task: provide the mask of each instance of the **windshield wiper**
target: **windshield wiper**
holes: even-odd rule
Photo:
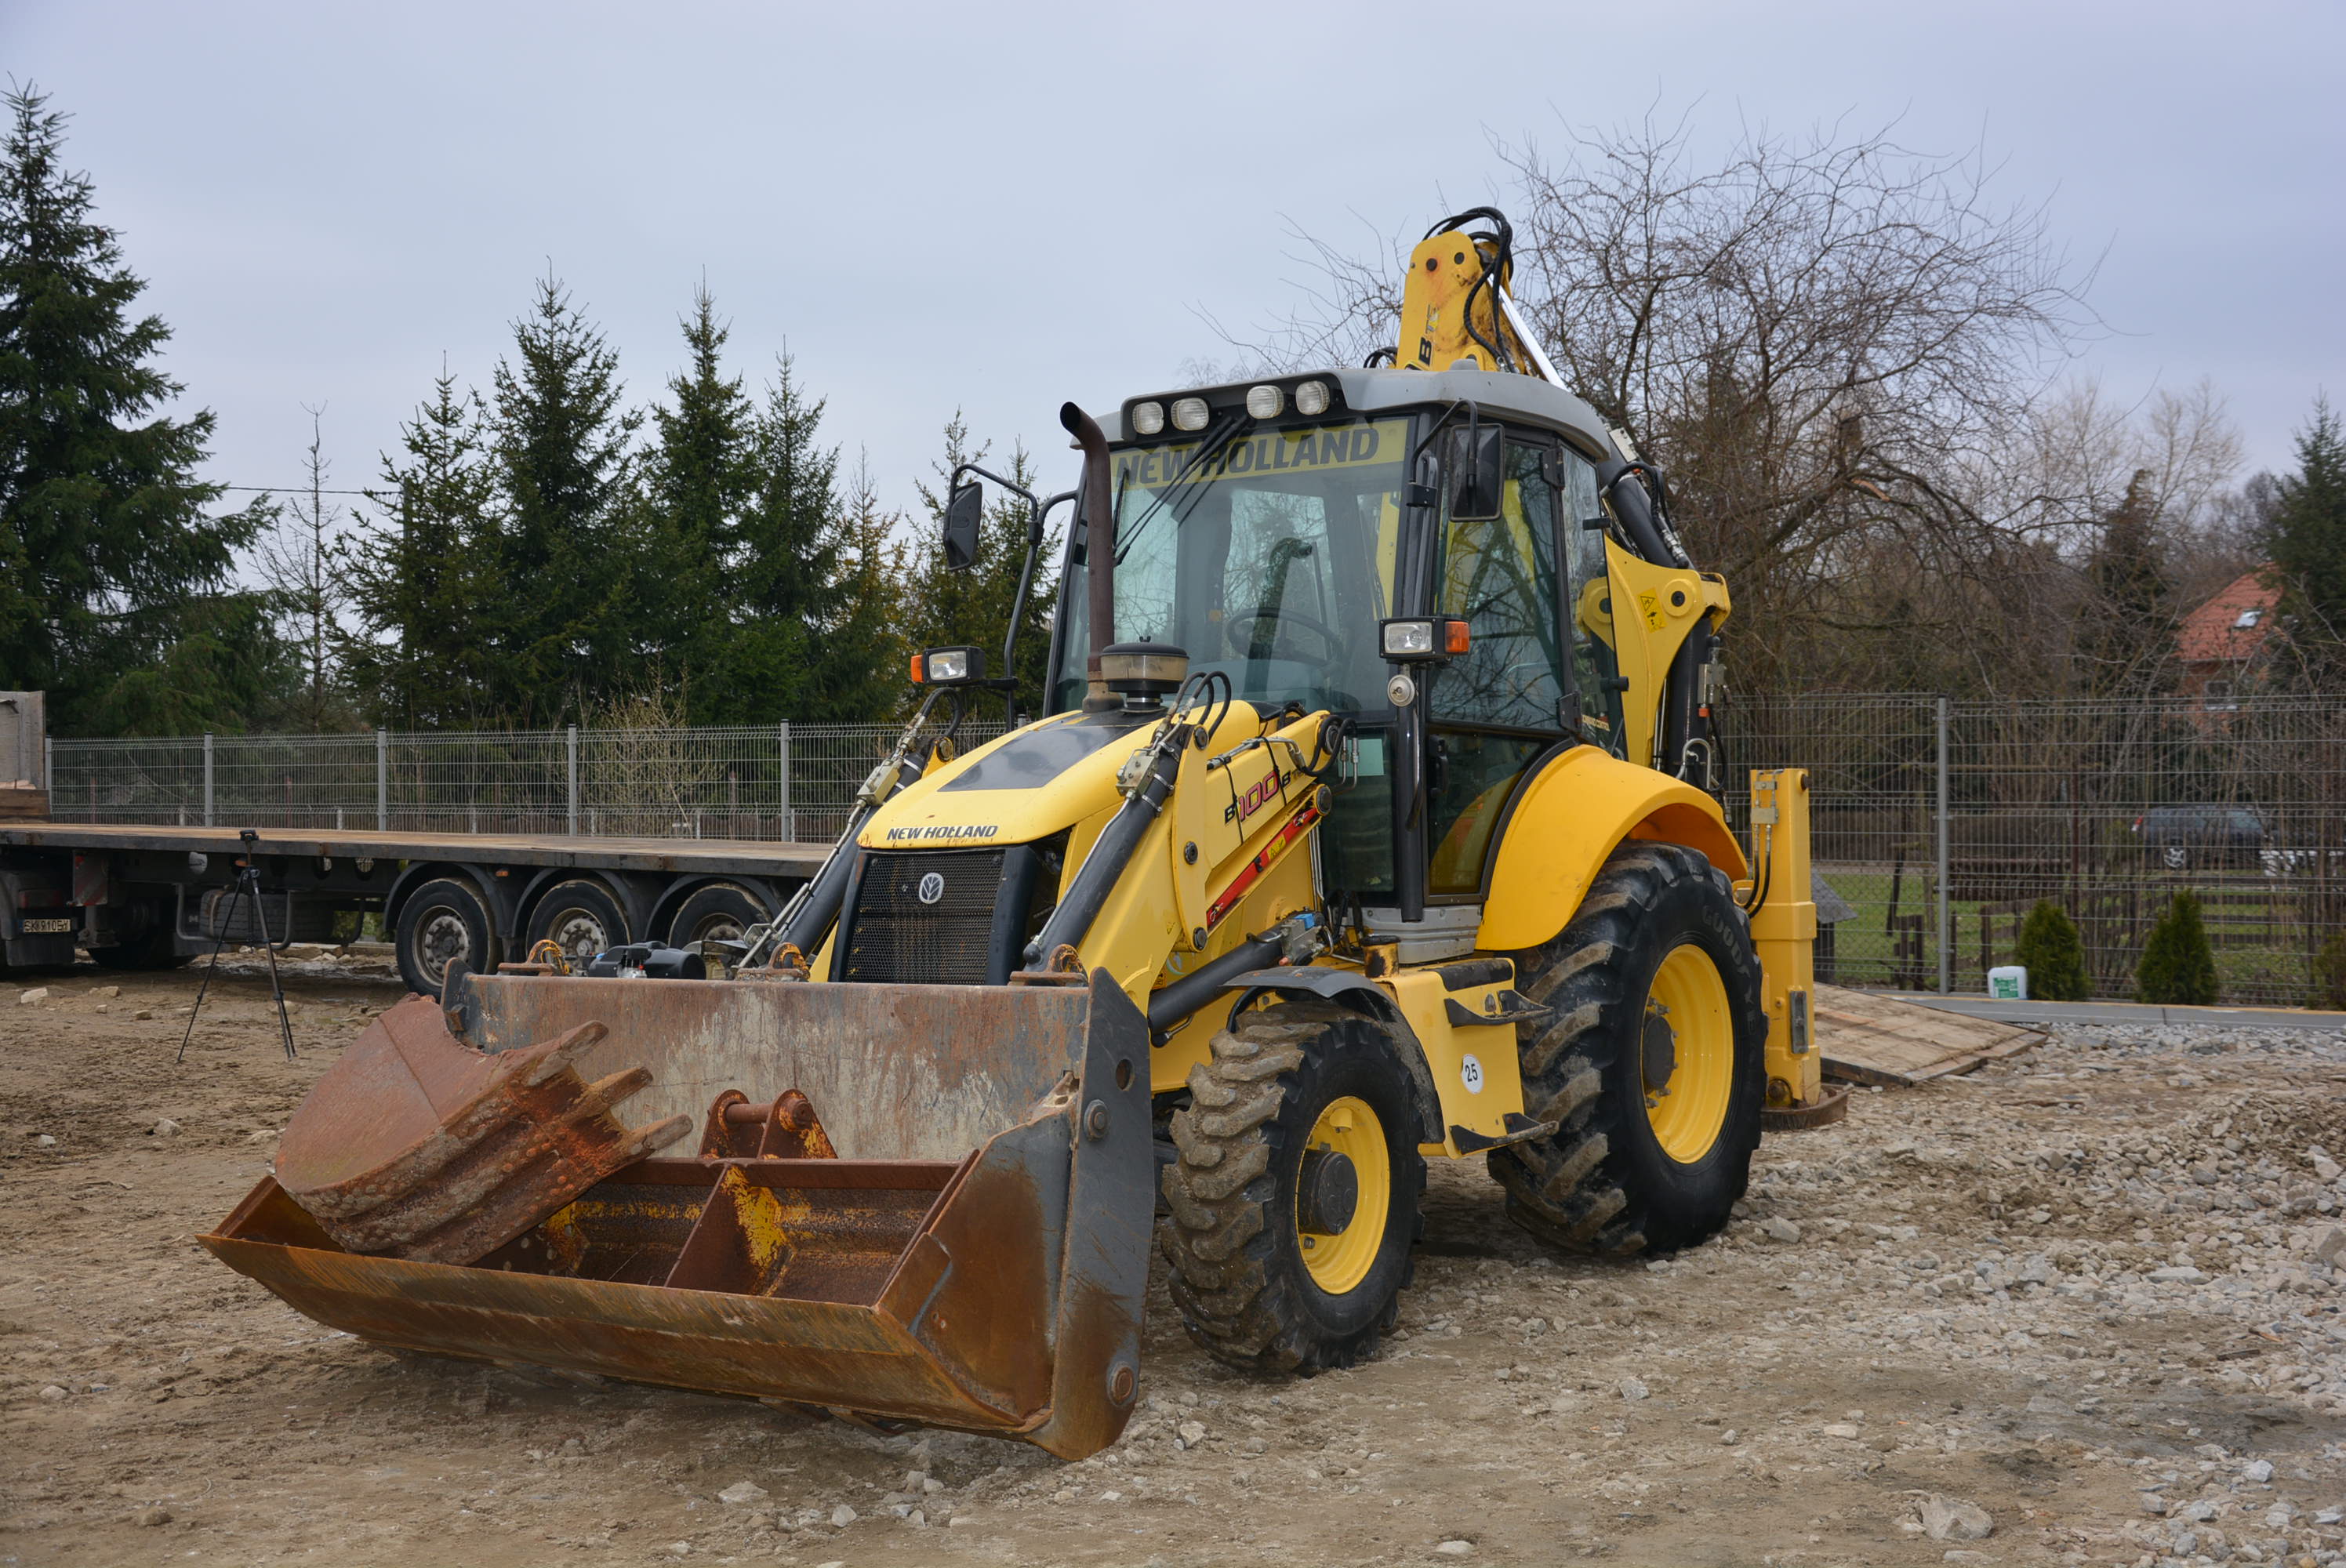
[[[1155,497],[1147,510],[1135,522],[1128,535],[1120,537],[1115,557],[1116,564],[1121,565],[1148,524],[1172,497],[1178,488],[1234,437],[1255,423],[1252,417],[1240,409],[1230,411],[1224,423],[1209,431],[1187,462]]]

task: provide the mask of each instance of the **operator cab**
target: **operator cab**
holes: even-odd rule
[[[1600,423],[1580,400],[1525,375],[1350,368],[1132,399],[1104,427],[1110,442],[1116,642],[1163,642],[1187,650],[1191,670],[1226,674],[1239,697],[1266,710],[1328,708],[1354,721],[1333,809],[1320,836],[1326,892],[1371,909],[1393,905],[1410,926],[1468,929],[1486,891],[1494,830],[1514,794],[1547,754],[1580,742],[1620,751],[1621,697],[1611,643],[1600,464],[1619,468]],[[1069,537],[1053,641],[1048,711],[1079,708],[1086,697],[1086,528],[1080,520]],[[1423,665],[1388,657],[1382,624],[1412,617],[1454,617],[1466,623],[1465,651]]]

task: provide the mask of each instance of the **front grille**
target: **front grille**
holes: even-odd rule
[[[1005,851],[997,850],[872,853],[864,861],[841,977],[848,981],[981,985],[989,980],[990,942],[997,906],[1004,893]],[[924,880],[933,876],[934,901],[923,902],[920,895]]]

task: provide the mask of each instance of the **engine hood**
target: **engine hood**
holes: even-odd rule
[[[1115,712],[1058,715],[1020,728],[933,769],[886,801],[864,826],[856,842],[872,850],[987,846],[1037,841],[1111,809],[1120,799],[1115,780],[1125,761],[1150,738],[1159,714]],[[1209,749],[1223,751],[1263,732],[1263,722],[1252,706],[1239,701],[1221,716],[1209,742]]]

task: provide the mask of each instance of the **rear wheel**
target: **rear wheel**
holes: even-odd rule
[[[468,883],[447,877],[427,882],[407,896],[402,906],[395,931],[396,953],[402,975],[413,991],[437,997],[442,992],[451,962],[461,962],[476,973],[494,969],[495,947],[489,914],[478,893]]]
[[[1554,1010],[1545,1023],[1523,1028],[1522,1064],[1526,1107],[1537,1118],[1560,1124],[1555,1136],[1493,1152],[1489,1167],[1506,1190],[1509,1217],[1537,1237],[1576,1251],[1618,1254],[1682,1248],[1720,1229],[1747,1186],[1750,1156],[1759,1144],[1766,1025],[1758,962],[1730,890],[1697,850],[1643,842],[1617,851],[1596,880],[1578,914],[1554,942],[1518,956],[1519,988]]]
[[[540,941],[552,941],[573,962],[581,962],[627,941],[627,924],[617,901],[602,884],[586,879],[560,882],[541,895],[528,924],[529,947],[533,952]]]
[[[1324,1004],[1288,1003],[1243,1014],[1213,1039],[1211,1060],[1191,1069],[1189,1105],[1170,1118],[1176,1157],[1161,1178],[1169,1217],[1160,1229],[1173,1298],[1193,1339],[1218,1359],[1239,1368],[1307,1371],[1349,1365],[1371,1354],[1397,1315],[1398,1295],[1411,1278],[1425,1170],[1418,1148],[1414,1096],[1396,1044],[1381,1022]]]

